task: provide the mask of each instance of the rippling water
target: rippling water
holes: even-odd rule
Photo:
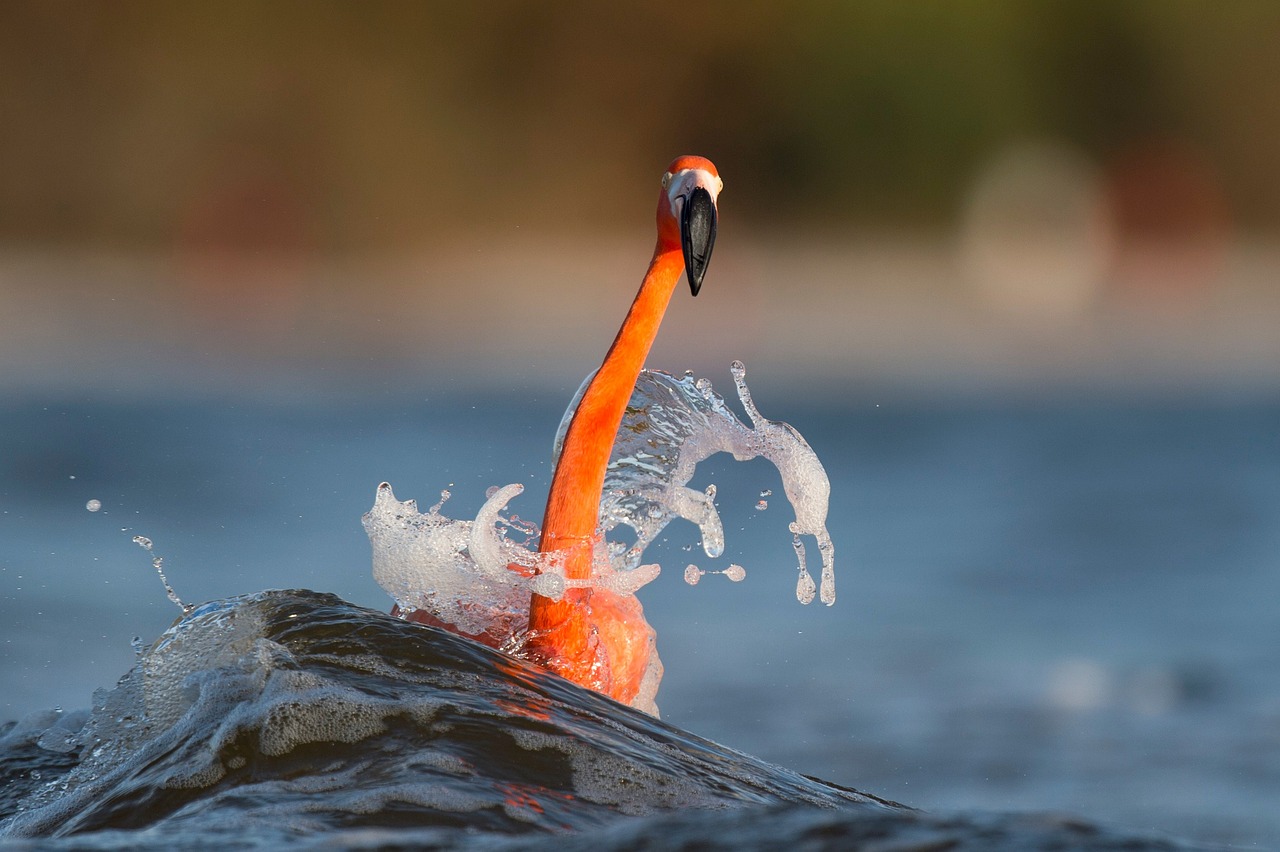
[[[5,733],[0,748],[8,779],[0,795],[0,827],[8,837],[70,838],[78,848],[189,847],[206,844],[368,846],[486,846],[504,838],[583,832],[593,834],[593,849],[714,844],[722,848],[765,847],[762,827],[784,847],[807,841],[830,849],[853,839],[893,838],[916,843],[964,842],[1022,847],[1052,843],[1120,848],[1176,848],[1174,844],[1133,842],[1082,823],[1044,818],[931,818],[868,795],[794,773],[681,731],[538,669],[446,633],[352,606],[329,594],[269,592],[199,606],[158,639],[113,691],[101,690],[88,717],[34,719]],[[689,811],[728,810],[743,818],[694,819]]]
[[[158,775],[124,757],[104,788],[77,783],[64,825],[94,825],[132,795],[170,815],[144,835],[90,831],[77,842],[105,847],[171,839],[190,822],[206,833],[237,807],[260,815],[295,804],[312,778],[311,804],[336,811],[346,792],[323,789],[327,771],[369,763],[367,805],[395,755],[396,725],[339,746],[308,741],[259,761],[274,773],[250,796],[247,763],[201,788],[174,786],[210,754],[229,766],[254,726],[274,731],[265,709],[293,689],[319,697],[382,689],[387,699],[429,704],[413,656],[462,655],[467,688],[442,700],[465,707],[468,693],[539,695],[614,748],[619,724],[644,744],[732,756],[757,783],[775,771],[803,789],[805,779],[700,740],[706,736],[807,774],[956,817],[930,817],[867,804],[820,808],[780,795],[725,812],[662,806],[625,820],[601,800],[583,806],[592,839],[643,846],[668,835],[706,839],[853,838],[872,832],[988,831],[1023,849],[1029,835],[1116,838],[1045,818],[980,817],[987,810],[1070,811],[1138,833],[1266,845],[1280,840],[1280,621],[1276,617],[1280,539],[1280,404],[1269,394],[1143,400],[1099,395],[1023,402],[992,398],[912,401],[859,393],[860,403],[827,408],[782,403],[756,392],[803,431],[832,474],[831,533],[841,554],[841,599],[831,610],[797,605],[786,511],[755,509],[760,492],[779,485],[768,465],[713,465],[691,485],[717,484],[728,546],[723,558],[748,568],[742,584],[712,575],[690,588],[678,576],[692,551],[704,567],[694,527],[669,526],[655,556],[668,570],[641,593],[668,670],[659,698],[668,726],[494,667],[489,653],[330,599],[292,598],[350,634],[375,633],[379,650],[334,667],[311,653],[323,637],[282,616],[254,615],[263,646],[190,681],[181,715],[241,707],[211,730],[154,734]],[[74,734],[95,688],[110,685],[134,664],[129,637],[160,635],[175,613],[133,535],[149,536],[184,600],[219,599],[272,585],[322,588],[381,611],[389,603],[373,583],[360,518],[378,481],[394,477],[408,496],[435,498],[442,486],[477,508],[488,485],[520,479],[530,486],[514,510],[536,517],[544,496],[550,433],[565,404],[558,394],[512,415],[506,402],[452,398],[356,404],[11,399],[0,403],[0,672],[0,719],[45,712],[8,731],[3,759],[5,812],[56,776],[86,772],[83,749],[52,733],[42,749],[30,737],[52,725]],[[250,838],[377,845],[385,827],[342,828],[297,837],[280,822],[241,823]],[[508,842],[477,823],[465,836],[455,827],[393,828],[398,838],[465,837],[480,845]],[[729,800],[716,783],[682,793],[717,807]],[[450,818],[517,821],[499,804]],[[489,707],[483,718],[503,727],[519,713]],[[490,732],[499,758],[526,749]],[[274,806],[261,795],[294,784]],[[237,604],[269,611],[280,599]],[[424,778],[446,771],[425,757]],[[830,797],[851,795],[815,782]]]

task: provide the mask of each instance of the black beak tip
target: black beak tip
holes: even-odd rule
[[[714,245],[716,235],[717,215],[715,204],[707,190],[701,187],[695,187],[684,205],[681,218],[682,249],[687,277],[692,295],[696,297],[700,291]]]

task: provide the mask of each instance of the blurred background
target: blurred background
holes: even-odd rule
[[[265,371],[316,370],[349,379],[354,359],[416,369],[443,361],[489,376],[518,352],[522,380],[539,380],[564,358],[576,370],[600,345],[545,328],[551,315],[607,328],[648,257],[655,178],[676,153],[708,154],[727,179],[716,291],[672,317],[683,353],[720,356],[724,343],[812,379],[1095,378],[1135,375],[1179,384],[1258,376],[1274,383],[1280,360],[1276,227],[1280,220],[1280,90],[1280,11],[1262,1],[1215,9],[1176,2],[698,4],[602,9],[593,4],[227,3],[210,10],[169,3],[7,3],[0,29],[3,189],[0,200],[1,383],[96,382],[124,365],[134,381],[187,381],[188,368],[259,382]]]
[[[770,760],[918,806],[1077,810],[1126,825],[1248,845],[1280,838],[1280,427],[1280,5],[1150,2],[560,4],[27,2],[0,5],[0,719],[59,704],[82,706],[129,667],[131,635],[150,641],[175,614],[131,535],[151,536],[180,595],[194,600],[297,584],[384,609],[358,521],[382,478],[428,505],[449,485],[456,516],[476,511],[487,485],[525,481],[524,515],[540,514],[551,438],[565,401],[605,350],[650,257],[659,174],[678,153],[708,155],[726,180],[715,261],[697,301],[678,291],[650,364],[709,376],[724,391],[730,359],[742,358],[762,410],[799,427],[829,467],[842,600],[828,612],[789,603],[791,553],[781,493],[763,516],[751,507],[776,481],[769,469],[712,467],[731,535],[727,557],[748,566],[747,584],[679,583],[691,530],[674,531],[665,575],[645,596],[669,672],[659,700],[669,720]]]

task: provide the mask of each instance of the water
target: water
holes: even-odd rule
[[[524,492],[520,482],[486,489],[486,501],[472,521],[448,517],[440,511],[451,495],[447,489],[426,512],[420,512],[415,500],[399,501],[388,482],[378,486],[373,507],[361,519],[372,546],[373,576],[404,614],[423,610],[433,624],[451,626],[468,637],[485,637],[485,643],[526,659],[532,594],[560,601],[569,588],[603,588],[635,604],[634,593],[660,575],[660,564],[639,564],[644,553],[671,522],[680,518],[698,526],[703,551],[713,559],[724,552],[725,538],[712,484],[704,492],[686,487],[699,465],[717,453],[727,453],[740,462],[763,456],[775,466],[796,519],[789,525],[798,559],[797,600],[806,605],[814,599],[814,583],[807,569],[801,534],[815,536],[822,554],[822,602],[834,605],[834,547],[826,527],[830,479],[812,449],[793,426],[761,417],[745,382],[745,366],[736,360],[731,368],[740,399],[753,425],[744,425],[705,379],[677,378],[661,371],[641,370],[623,415],[604,478],[599,513],[599,530],[589,578],[566,577],[564,550],[539,553],[539,526],[508,512],[509,504]],[[645,686],[630,700],[631,706],[657,714],[654,700],[663,669],[650,650]],[[591,377],[587,378],[563,416],[553,444],[553,458],[559,460],[565,437]],[[743,567],[732,565],[720,572],[736,583],[746,576]],[[690,564],[683,575],[691,586],[706,573]],[[607,538],[624,525],[631,530],[630,541]],[[610,695],[607,678],[584,684]],[[169,598],[180,603],[166,582]]]
[[[678,810],[792,804],[811,807],[887,809],[886,803],[771,766],[667,727],[528,665],[433,629],[418,628],[380,612],[355,608],[335,597],[306,592],[269,592],[203,605],[173,627],[148,650],[115,690],[100,692],[83,726],[54,723],[47,731],[9,731],[8,747],[34,742],[53,756],[7,786],[0,805],[9,837],[89,835],[113,829],[152,829],[140,842],[183,846],[196,839],[265,842],[331,838],[331,833],[375,828],[429,827],[436,842],[599,828],[623,816],[643,816]],[[387,835],[368,831],[363,837],[383,843]],[[77,752],[79,763],[68,769],[67,752]]]
[[[667,671],[659,697],[666,723],[803,773],[947,815],[911,829],[936,832],[950,818],[970,829],[990,818],[998,831],[1064,831],[1062,824],[1026,816],[1018,829],[982,810],[1072,811],[1138,834],[1166,833],[1208,841],[1276,845],[1280,835],[1280,628],[1275,601],[1280,599],[1280,399],[1267,393],[1142,399],[1087,393],[1022,401],[993,396],[905,399],[864,390],[821,406],[755,389],[763,405],[800,427],[832,476],[828,528],[841,549],[842,593],[834,608],[803,607],[794,602],[794,560],[784,503],[757,510],[761,492],[782,486],[767,463],[710,460],[689,487],[715,486],[727,544],[722,558],[706,558],[696,526],[675,521],[646,556],[667,569],[641,592]],[[549,474],[547,436],[564,399],[511,400],[449,394],[344,402],[10,399],[0,402],[0,623],[0,715],[14,719],[62,705],[68,718],[135,664],[130,638],[160,636],[176,613],[133,535],[153,539],[175,591],[187,602],[224,598],[267,587],[309,587],[382,611],[390,603],[370,577],[368,545],[358,526],[375,484],[390,478],[427,497],[449,487],[459,508],[474,517],[489,486],[520,480],[526,505],[541,506]],[[905,832],[897,811],[865,817],[778,800],[721,817],[657,813],[600,826],[612,843],[705,825],[704,837],[740,824],[751,839],[824,830],[839,838],[888,823]],[[26,747],[7,753],[6,767],[56,773],[75,763],[69,752]],[[743,583],[710,575],[691,588],[680,574],[692,560],[703,570],[747,566]]]
[[[891,839],[926,847],[1175,849],[1177,844],[1132,839],[1082,823],[1050,818],[934,817],[792,772],[690,735],[526,664],[454,636],[312,592],[266,592],[199,606],[157,640],[114,690],[96,693],[94,710],[73,720],[47,716],[3,732],[0,754],[19,767],[0,793],[1,828],[9,838],[58,838],[67,849],[168,848],[202,845],[477,848],[562,844],[566,830],[590,836],[590,848],[763,848],[816,842],[822,848],[846,848],[851,840]],[[689,819],[689,812],[734,810],[735,819]]]

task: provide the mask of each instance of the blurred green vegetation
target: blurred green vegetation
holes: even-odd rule
[[[659,170],[678,152],[706,153],[727,177],[726,212],[756,221],[934,228],[953,219],[973,175],[996,149],[1013,140],[1048,138],[1074,144],[1101,163],[1148,139],[1174,139],[1199,151],[1217,174],[1237,225],[1266,230],[1280,222],[1280,4],[1263,0],[1213,4],[1190,0],[997,2],[588,3],[7,2],[0,7],[0,245],[149,248],[189,238],[271,249],[373,250],[402,247],[502,223],[546,229],[633,226],[640,213],[609,195],[631,191],[647,199]]]

